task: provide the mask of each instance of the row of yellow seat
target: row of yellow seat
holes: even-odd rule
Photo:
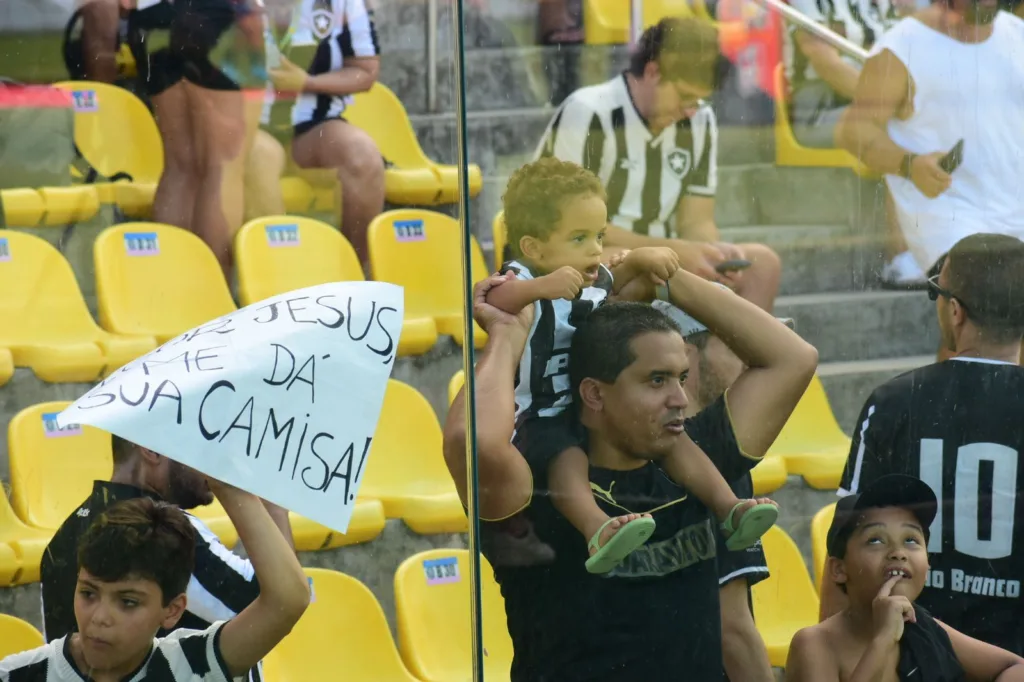
[[[264,661],[267,678],[287,682],[336,677],[338,661],[343,659],[347,678],[358,680],[386,680],[412,682],[445,682],[471,678],[471,632],[468,551],[460,549],[436,549],[410,556],[396,569],[394,583],[398,639],[397,648],[381,605],[368,588],[355,578],[327,569],[307,568],[313,593],[311,605],[298,624]],[[774,666],[784,666],[790,640],[797,630],[817,622],[818,600],[797,546],[785,532],[774,527],[763,539],[772,576],[752,589],[755,619]],[[485,677],[490,680],[509,680],[513,648],[506,626],[503,600],[487,559],[481,559],[482,623]],[[43,637],[30,625],[11,616],[0,616],[0,657],[40,645]]]
[[[174,227],[152,223],[125,223],[106,229],[93,244],[100,326],[92,319],[68,261],[45,240],[26,233],[0,229],[0,288],[9,293],[0,302],[5,323],[0,329],[0,386],[12,376],[14,367],[30,367],[41,380],[53,382],[93,381],[188,329],[235,310],[235,304],[212,251],[194,234]],[[461,273],[461,231],[456,220],[427,210],[403,209],[380,214],[369,227],[370,261],[373,278],[405,287],[405,317],[398,355],[417,355],[428,351],[443,334],[463,343],[463,301]],[[290,216],[270,216],[246,224],[234,240],[241,302],[246,305],[280,293],[327,282],[363,280],[362,270],[350,245],[337,230],[315,220]],[[487,275],[487,269],[480,246],[472,240],[474,282]],[[479,346],[486,340],[483,331],[475,326],[474,341]]]
[[[422,534],[464,533],[468,527],[465,513],[443,460],[441,427],[431,406],[417,390],[396,380],[389,380],[370,458],[348,532],[343,535],[297,514],[290,515],[297,549],[315,551],[370,541],[382,533],[386,519],[401,519],[412,531]],[[0,494],[0,586],[38,581],[40,556],[56,529],[90,493],[93,480],[108,480],[113,468],[109,433],[87,426],[56,430],[55,416],[70,403],[52,402],[34,405],[19,412],[8,425],[8,443],[11,498]],[[221,506],[216,503],[194,510],[229,547],[237,543],[237,533]]]

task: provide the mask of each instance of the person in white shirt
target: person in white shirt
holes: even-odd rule
[[[1024,148],[1021,143],[1021,122],[1024,118],[1024,20],[998,9],[997,0],[949,0],[949,4],[939,2],[898,23],[876,43],[858,81],[855,96],[837,131],[837,141],[871,169],[885,175],[902,232],[919,267],[934,276],[943,257],[961,238],[984,231],[1024,238],[1024,195],[1020,190],[1020,179],[1024,173]]]

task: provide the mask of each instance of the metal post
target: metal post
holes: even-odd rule
[[[827,42],[845,54],[862,62],[867,60],[868,54],[864,49],[796,10],[781,0],[753,0],[757,3],[769,10],[773,10],[781,15],[783,19],[818,37]]]
[[[637,43],[644,29],[643,8],[644,0],[631,0],[630,5],[630,27],[629,42],[631,46]]]
[[[427,83],[428,111],[436,113],[438,109],[437,60],[438,7],[437,0],[428,0],[427,7]]]

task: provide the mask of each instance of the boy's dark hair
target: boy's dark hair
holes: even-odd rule
[[[1008,235],[979,233],[966,237],[955,244],[946,257],[947,265],[946,288],[961,302],[969,319],[977,326],[987,340],[997,343],[1012,343],[1020,340],[1024,334],[1024,242]]]
[[[504,220],[507,233],[507,243],[514,257],[521,257],[520,241],[525,235],[546,240],[554,230],[561,217],[561,209],[567,199],[578,196],[593,195],[605,199],[605,190],[599,178],[588,170],[576,164],[553,157],[545,157],[523,166],[515,171],[509,181],[503,198]]]
[[[630,57],[629,73],[637,77],[642,77],[647,63],[657,62],[663,80],[673,82],[683,82],[695,87],[715,90],[723,68],[723,58],[719,47],[718,30],[708,22],[690,17],[686,18],[666,18],[644,31]]]
[[[569,358],[569,370],[572,394],[574,399],[584,378],[592,378],[607,384],[614,383],[621,372],[636,360],[630,345],[633,339],[643,334],[654,332],[681,334],[679,328],[673,320],[648,304],[633,302],[615,302],[603,305],[592,312],[577,328],[572,337]]]
[[[117,468],[126,462],[136,453],[138,446],[134,443],[115,434],[111,434],[111,441],[114,467]]]
[[[131,577],[152,580],[160,586],[164,607],[174,598],[185,592],[194,568],[195,554],[195,531],[184,513],[175,506],[143,497],[117,503],[108,508],[93,521],[80,541],[78,549],[78,567],[97,579],[106,582],[114,582]]]

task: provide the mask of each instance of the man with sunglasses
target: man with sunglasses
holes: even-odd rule
[[[677,251],[683,268],[706,279],[725,283],[746,299],[771,312],[781,280],[781,262],[777,254],[764,244],[730,244],[721,242],[714,217],[717,176],[718,131],[715,114],[705,99],[713,93],[723,63],[716,29],[698,18],[666,18],[645,31],[637,43],[626,71],[605,83],[582,88],[572,93],[557,110],[540,143],[534,158],[552,156],[584,166],[600,178],[606,189],[609,227],[605,240],[606,246],[632,249],[645,246],[667,246]]]
[[[1024,242],[1010,236],[978,233],[957,242],[944,259],[939,273],[929,280],[929,295],[935,302],[943,343],[952,353],[951,358],[903,374],[878,387],[863,406],[838,494],[855,494],[885,474],[899,473],[918,477],[932,487],[940,504],[927,544],[932,563],[918,603],[943,622],[976,638],[1019,654],[1024,653],[1024,625],[1021,586],[1024,576],[1024,463],[1024,370],[1018,364],[1024,327]],[[828,616],[842,608],[844,596],[832,585],[823,586],[823,615]]]

